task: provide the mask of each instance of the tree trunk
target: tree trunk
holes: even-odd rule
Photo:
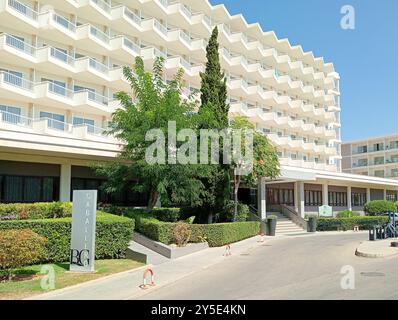
[[[238,211],[238,192],[240,184],[240,176],[238,176],[234,175],[234,213],[233,222],[235,222],[237,221]]]
[[[148,206],[148,210],[152,210],[155,206],[157,202],[159,194],[158,193],[156,190],[151,190],[149,196]]]

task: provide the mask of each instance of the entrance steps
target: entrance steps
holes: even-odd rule
[[[281,235],[300,234],[308,232],[305,230],[301,227],[295,224],[295,223],[285,216],[283,214],[279,213],[271,212],[273,213],[268,213],[268,215],[274,215],[278,217],[277,222],[276,231],[276,235]]]

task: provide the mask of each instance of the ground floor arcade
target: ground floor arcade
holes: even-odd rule
[[[320,206],[326,205],[331,206],[334,214],[343,210],[351,210],[358,211],[363,213],[364,206],[368,201],[384,199],[394,201],[398,201],[398,181],[388,179],[358,175],[311,170],[309,169],[283,167],[281,177],[276,181],[270,181],[266,179],[261,179],[258,188],[258,210],[259,214],[262,218],[266,217],[267,213],[279,208],[281,205],[290,207],[292,211],[302,218],[307,214],[311,214],[318,213]]]

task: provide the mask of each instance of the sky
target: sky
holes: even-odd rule
[[[213,5],[223,3],[231,14],[242,13],[248,23],[259,22],[265,32],[273,30],[279,39],[287,37],[292,45],[301,45],[305,51],[313,51],[314,55],[324,57],[325,62],[333,62],[336,70],[340,75],[342,137],[343,141],[355,140],[370,137],[398,133],[398,0],[248,0],[244,1],[234,0],[209,0]],[[340,12],[343,5],[352,5],[355,11],[355,30],[345,30],[340,26],[340,22],[344,15]]]

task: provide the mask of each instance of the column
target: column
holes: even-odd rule
[[[383,191],[383,200],[387,200],[387,191],[385,188]]]
[[[322,185],[322,189],[323,205],[329,206],[327,205],[329,205],[328,196],[328,184],[326,183]]]
[[[301,182],[296,183],[298,184],[298,196],[299,200],[298,207],[298,213],[300,217],[305,218],[305,199],[304,182],[299,181]]]
[[[366,202],[370,202],[371,200],[371,195],[370,188],[367,188],[366,191],[366,195],[367,199],[366,197]]]
[[[60,177],[60,201],[67,202],[71,201],[70,192],[71,194],[71,165],[69,164],[61,164]]]
[[[299,195],[298,184],[299,184],[298,182],[294,182],[294,209],[297,214],[299,211]]]
[[[352,188],[353,187],[349,186],[347,188],[347,204],[348,210],[352,211]]]
[[[266,219],[266,187],[265,180],[264,178],[260,178],[258,184],[258,195],[257,193],[258,199],[258,215],[261,219],[262,220]]]

